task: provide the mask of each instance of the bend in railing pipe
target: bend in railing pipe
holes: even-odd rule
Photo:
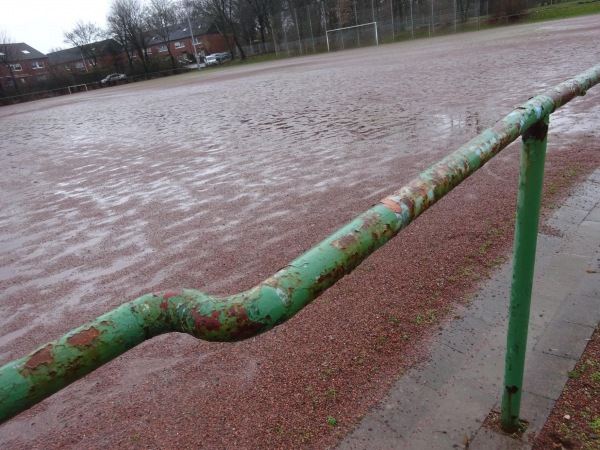
[[[417,217],[517,138],[535,123],[578,95],[582,95],[600,80],[600,65],[581,75],[531,99],[447,157],[430,167],[406,185],[381,201],[263,282],[245,292],[225,297],[212,296],[195,290],[179,290],[145,295],[123,305],[39,348],[23,358],[0,367],[0,422],[5,421],[144,341],[166,332],[183,332],[208,341],[233,341],[245,339],[267,331],[289,319],[337,281],[357,267],[363,260],[393,237]]]

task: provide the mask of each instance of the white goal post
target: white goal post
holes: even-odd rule
[[[80,85],[76,85],[68,86],[68,90],[69,94],[73,94],[73,91],[75,92],[79,92],[79,88],[83,86],[85,89],[85,91],[89,91],[88,90],[87,84],[78,84]],[[72,89],[70,88],[73,88],[73,90]]]
[[[334,29],[326,31],[326,37],[328,53],[330,49],[329,33],[338,32],[338,31],[343,33],[345,30],[357,29],[361,27],[365,27],[374,26],[374,34],[376,45],[378,45],[378,40],[377,21],[368,23],[352,26]],[[342,35],[342,46],[343,44],[343,34]]]

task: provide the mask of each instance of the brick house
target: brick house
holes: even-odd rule
[[[47,79],[50,72],[50,64],[48,59],[44,54],[24,43],[0,43],[0,95],[7,95],[18,94],[22,91],[27,91],[44,83]]]
[[[169,48],[176,59],[189,60],[193,60],[196,53],[200,56],[204,56],[209,54],[228,51],[229,47],[226,39],[228,39],[230,47],[234,49],[234,42],[232,37],[228,33],[226,37],[219,33],[214,24],[207,28],[202,26],[198,23],[192,22],[192,31],[190,31],[190,23],[183,23],[173,27],[169,30],[168,43],[164,38],[155,33],[150,35],[147,41],[148,44],[147,51],[149,57],[161,57],[168,58],[169,54],[168,52]]]
[[[123,47],[118,42],[113,39],[106,39],[106,40],[87,45],[83,49],[76,47],[49,53],[47,55],[53,71],[56,73],[67,73],[74,74],[91,72],[92,71],[102,69],[106,72],[111,71],[122,71],[124,62]]]

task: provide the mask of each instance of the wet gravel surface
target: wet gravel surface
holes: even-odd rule
[[[532,96],[599,63],[600,18],[592,16],[573,20],[515,27],[185,75],[0,108],[0,365],[10,361],[113,308],[144,293],[184,287],[226,294],[245,290],[268,276]],[[236,344],[206,343],[185,335],[165,335],[143,344],[0,427],[0,448],[323,448],[334,444],[380,397],[398,374],[427,355],[426,342],[457,303],[493,270],[510,245],[516,190],[519,146],[512,146],[289,322],[264,335]],[[597,88],[553,115],[547,166],[550,180],[574,181],[600,165],[599,137],[600,95]]]

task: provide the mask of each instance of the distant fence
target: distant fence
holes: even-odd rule
[[[79,93],[97,89],[101,89],[105,87],[109,87],[109,85],[103,86],[99,80],[98,82],[72,85],[58,88],[43,90],[11,96],[0,97],[0,106],[4,106],[8,105],[54,97]],[[153,72],[146,74],[137,74],[116,82],[112,82],[111,86],[123,84],[167,76],[180,73],[188,72],[190,69],[181,68],[176,69],[171,69]]]
[[[490,15],[493,0],[356,0],[348,2],[320,2],[300,7],[285,9],[269,17],[270,28],[265,35],[265,42],[257,42],[242,47],[248,56],[274,52],[278,56],[290,56],[327,51],[327,33],[332,30],[364,25],[373,22],[377,23],[378,42],[382,43],[405,39],[474,30],[478,29],[483,25],[504,25],[519,18],[520,14],[495,16]],[[349,32],[343,46],[330,41],[330,49],[342,49],[372,45],[376,44],[376,39],[355,39],[352,44],[352,36]]]

